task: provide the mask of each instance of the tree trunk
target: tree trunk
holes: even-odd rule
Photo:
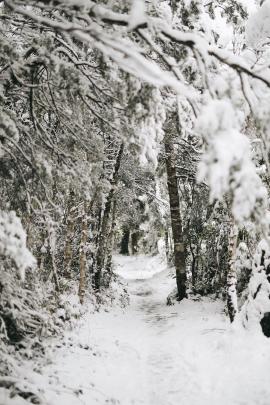
[[[195,287],[196,281],[197,272],[197,268],[196,263],[197,265],[196,254],[195,256],[193,251],[192,253],[192,257],[191,268],[192,286]]]
[[[233,322],[236,314],[238,312],[237,295],[236,285],[237,283],[237,277],[235,269],[235,261],[237,244],[238,230],[233,221],[231,221],[229,238],[228,251],[228,261],[227,284],[227,304],[229,317],[231,322]]]
[[[105,287],[107,287],[110,285],[112,273],[112,255],[114,244],[114,240],[116,221],[115,223],[116,207],[116,203],[115,198],[113,202],[112,212],[112,216],[111,227],[108,239],[107,248],[107,255],[105,267],[106,272],[105,283]]]
[[[180,301],[187,296],[186,291],[186,282],[187,278],[186,273],[186,264],[185,259],[186,255],[183,234],[183,230],[180,206],[178,186],[176,169],[175,165],[174,148],[171,138],[166,135],[165,140],[166,165],[167,175],[167,181],[169,196],[171,219],[172,234],[173,238],[174,250],[174,262],[176,273],[176,279],[178,295],[178,300]]]
[[[123,231],[123,234],[121,242],[120,254],[125,255],[129,255],[129,244],[130,232],[128,228],[126,226]]]
[[[68,203],[67,219],[66,230],[66,235],[64,253],[64,275],[67,279],[71,277],[71,265],[73,257],[73,250],[72,245],[74,234],[74,230],[75,226],[74,219],[73,214],[74,216],[74,195],[73,191],[70,191],[70,197]]]
[[[138,231],[136,231],[132,233],[131,238],[131,247],[132,255],[133,255],[137,254],[138,250],[138,242],[139,236]]]
[[[107,248],[107,244],[110,231],[110,225],[112,208],[114,195],[117,182],[118,178],[118,174],[120,167],[122,157],[124,148],[123,142],[120,146],[116,159],[113,175],[111,181],[111,188],[108,195],[105,205],[104,213],[101,222],[100,231],[98,239],[98,245],[96,255],[95,265],[94,272],[93,285],[96,290],[99,290],[102,284],[102,274],[104,270],[105,264],[106,259],[108,254]]]
[[[86,255],[88,229],[87,210],[86,203],[84,203],[82,215],[81,228],[81,238],[79,252],[79,263],[80,273],[79,290],[78,292],[80,303],[83,304],[85,292],[86,274],[86,262],[87,264]]]
[[[56,242],[55,237],[55,231],[54,226],[51,219],[47,218],[46,220],[47,224],[48,236],[49,248],[49,252],[51,260],[52,270],[52,274],[55,285],[55,290],[60,293],[60,287],[58,277],[56,262],[55,257],[55,246]]]

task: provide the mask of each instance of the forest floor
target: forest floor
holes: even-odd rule
[[[92,405],[96,404],[151,405],[270,405],[269,373],[270,369],[270,343],[264,336],[249,333],[231,328],[224,312],[224,303],[206,298],[195,300],[185,300],[172,306],[166,306],[166,298],[175,283],[165,265],[159,257],[147,257],[143,256],[129,257],[115,256],[116,272],[127,281],[131,301],[129,306],[123,309],[116,307],[91,314],[86,314],[77,329],[67,332],[61,340],[55,340],[50,349],[46,361],[41,359],[38,365],[29,360],[24,366],[22,380],[49,405]],[[7,391],[2,389],[0,393],[0,405],[24,405],[30,403],[16,395],[13,399],[8,398]]]

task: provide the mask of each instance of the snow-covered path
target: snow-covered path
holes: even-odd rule
[[[269,405],[270,390],[268,380],[270,354],[269,345],[265,338],[261,337],[244,345],[243,338],[228,330],[228,322],[223,311],[223,304],[206,299],[197,301],[187,300],[173,306],[166,306],[166,297],[175,284],[159,257],[125,257],[117,256],[115,261],[118,274],[128,280],[131,303],[126,309],[115,308],[107,312],[103,311],[85,316],[80,329],[66,333],[64,341],[52,347],[47,365],[40,365],[42,373],[33,372],[33,365],[29,364],[25,376],[30,384],[44,394],[44,404],[55,405],[92,405],[96,404],[149,405]],[[254,344],[264,346],[265,350],[255,350]],[[5,405],[15,404],[14,400],[6,400]],[[21,399],[15,405],[29,403]]]

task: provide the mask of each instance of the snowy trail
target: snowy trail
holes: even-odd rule
[[[173,306],[166,306],[166,297],[174,285],[165,266],[158,257],[119,257],[114,258],[118,274],[128,280],[132,303],[124,310],[115,308],[109,312],[104,311],[86,316],[80,329],[66,334],[63,343],[52,346],[48,365],[43,365],[41,374],[33,372],[33,366],[29,363],[25,376],[34,386],[44,391],[44,403],[51,405],[75,405],[110,404],[133,405],[268,405],[270,391],[267,374],[270,369],[269,345],[264,352],[251,353],[254,341],[243,348],[243,339],[233,337],[233,331],[228,332],[228,322],[223,312],[223,304],[206,299],[195,301],[187,300]],[[3,404],[19,405],[28,403],[20,398],[20,402],[8,401]],[[265,344],[265,339],[258,342]],[[245,364],[249,361],[248,370]]]

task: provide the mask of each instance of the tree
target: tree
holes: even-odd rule
[[[165,131],[164,146],[165,144],[165,156],[167,175],[168,192],[169,196],[170,205],[171,221],[172,233],[174,244],[174,262],[176,273],[176,279],[178,298],[179,301],[186,297],[186,283],[187,279],[186,270],[186,248],[184,238],[182,219],[178,186],[178,181],[176,167],[176,160],[171,129],[176,127],[173,125],[168,128],[168,122]],[[171,120],[175,120],[174,116]]]
[[[98,292],[104,286],[111,271],[111,255],[118,221],[124,227],[128,221],[120,220],[122,205],[117,206],[123,154],[133,155],[137,171],[139,163],[150,166],[151,188],[145,192],[154,213],[150,220],[156,225],[152,235],[155,242],[162,233],[169,235],[168,229],[164,229],[168,215],[161,212],[161,205],[167,206],[155,193],[156,169],[162,160],[160,152],[164,146],[167,171],[171,220],[179,300],[186,296],[187,267],[192,263],[193,287],[202,284],[205,291],[221,289],[227,274],[230,288],[234,269],[225,217],[230,216],[239,229],[251,223],[255,231],[268,242],[269,237],[268,198],[268,178],[263,174],[264,166],[269,167],[269,100],[268,29],[261,26],[262,16],[269,15],[267,0],[247,25],[247,41],[243,35],[247,13],[240,2],[221,1],[202,2],[194,0],[187,6],[186,2],[114,2],[113,8],[108,2],[51,0],[26,1],[20,0],[6,0],[1,3],[0,73],[2,80],[0,99],[0,150],[2,187],[1,192],[1,210],[15,209],[29,233],[28,243],[42,270],[43,281],[54,278],[54,287],[59,293],[65,280],[62,275],[75,276],[81,280],[81,301],[88,278]],[[139,206],[139,188],[149,183],[145,169],[143,185],[131,182],[129,199]],[[230,28],[230,41],[226,42],[215,22],[217,18]],[[141,218],[132,223],[134,252],[139,243],[137,239]],[[192,211],[195,206],[197,210],[209,191],[209,201],[203,205],[200,218]],[[205,246],[211,247],[209,257],[204,253]],[[261,145],[260,153],[253,146]],[[224,208],[224,199],[231,209]],[[253,236],[253,251],[257,242]],[[222,243],[213,248],[217,240]],[[87,272],[85,262],[90,264]]]

